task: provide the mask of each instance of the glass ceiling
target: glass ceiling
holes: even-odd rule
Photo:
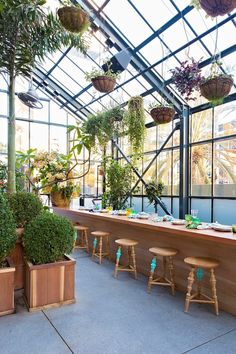
[[[170,69],[178,66],[180,62],[192,57],[203,62],[203,74],[209,72],[210,59],[214,53],[221,53],[222,70],[227,70],[236,77],[236,24],[235,20],[236,12],[214,19],[208,18],[203,10],[198,11],[187,4],[191,1],[173,0],[80,0],[76,1],[90,14],[91,20],[99,29],[91,34],[91,44],[86,57],[74,49],[66,48],[47,58],[35,71],[35,77],[40,87],[46,87],[48,91],[57,96],[61,106],[67,108],[81,118],[85,119],[87,114],[101,110],[112,102],[117,104],[126,103],[131,96],[142,95],[145,99],[146,109],[153,100],[161,100],[160,91],[165,99],[166,96],[178,107],[185,103],[176,91],[170,81]],[[108,59],[124,48],[129,48],[133,58],[127,69],[123,73],[114,91],[109,94],[102,94],[98,92],[85,79],[84,75],[94,67],[99,67]],[[51,0],[46,2],[54,11],[60,5],[58,0]],[[196,102],[190,101],[190,105],[199,105],[207,101],[200,96]],[[152,120],[147,113],[147,122]],[[236,92],[235,84],[231,93]],[[108,46],[109,42],[113,44]]]

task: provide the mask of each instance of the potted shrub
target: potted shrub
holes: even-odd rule
[[[81,34],[88,30],[90,23],[88,14],[83,10],[79,4],[73,5],[72,5],[71,1],[63,1],[63,7],[59,8],[57,12],[60,21],[63,27],[68,31],[74,33],[79,33]]]
[[[199,9],[200,8],[204,9],[207,14],[208,15],[212,17],[223,16],[230,12],[232,12],[236,7],[236,0],[192,0],[191,5],[192,5]]]
[[[4,196],[0,193],[0,316],[6,315],[14,312],[14,281],[15,269],[13,264],[11,260],[7,257],[14,246],[16,241],[16,226],[13,215],[8,202]]]
[[[108,70],[106,72],[101,69],[93,68],[92,68],[91,72],[87,72],[85,76],[85,77],[87,81],[91,81],[93,85],[96,90],[103,93],[107,93],[113,91],[116,84],[116,81],[119,77],[119,73],[114,73],[108,66]]]
[[[214,105],[217,105],[223,103],[224,98],[229,94],[233,85],[233,80],[232,76],[228,74],[224,74],[220,73],[219,69],[220,63],[218,62],[214,62],[211,67],[211,72],[209,76],[207,77],[203,77],[202,81],[200,85],[200,92],[203,97],[204,97]]]
[[[29,222],[41,212],[43,208],[42,202],[40,201],[39,197],[32,193],[22,192],[18,192],[7,196],[9,203],[10,207],[13,213],[13,216],[15,220],[17,229],[16,228],[17,240],[15,246],[10,255],[11,258],[15,266],[15,289],[22,289],[24,286],[24,252],[22,244],[22,238],[24,230],[25,225]]]
[[[125,116],[125,124],[127,128],[127,133],[132,152],[136,155],[139,155],[143,153],[144,142],[145,138],[145,130],[146,132],[145,123],[145,118],[144,104],[143,97],[139,96],[133,96],[128,102],[128,110],[126,115]]]
[[[172,75],[171,79],[177,89],[183,98],[187,100],[187,101],[192,100],[196,100],[196,97],[193,96],[194,91],[199,90],[199,86],[201,82],[202,79],[201,74],[201,70],[199,66],[200,61],[195,61],[192,57],[191,60],[187,60],[181,63],[180,66],[170,70],[172,74]]]
[[[158,205],[156,197],[160,198],[164,189],[164,183],[161,181],[157,182],[154,180],[148,183],[147,183],[145,187],[146,195],[150,203],[150,204],[154,204],[155,212],[156,214],[157,212],[157,205]]]
[[[149,106],[150,112],[150,114],[155,122],[158,124],[163,124],[171,122],[175,114],[175,111],[172,105],[158,103],[154,103]]]
[[[68,255],[73,248],[74,240],[74,230],[72,225],[69,220],[63,217],[44,211],[26,225],[24,235],[24,243],[26,259],[26,264],[25,297],[29,311],[51,307],[59,306],[65,304],[70,304],[75,302],[75,287],[74,283],[75,273],[75,261]]]

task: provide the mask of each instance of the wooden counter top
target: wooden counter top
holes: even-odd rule
[[[236,235],[231,232],[221,232],[210,229],[202,230],[193,229],[193,230],[188,229],[183,225],[172,225],[171,222],[156,222],[149,220],[133,219],[129,219],[125,216],[111,215],[106,213],[92,212],[70,208],[58,208],[54,207],[53,209],[60,214],[60,210],[63,211],[63,215],[70,214],[78,215],[90,217],[94,219],[107,220],[111,221],[115,223],[131,225],[138,228],[147,229],[154,231],[165,232],[174,236],[180,235],[183,236],[220,243],[226,244],[230,244],[236,246]]]

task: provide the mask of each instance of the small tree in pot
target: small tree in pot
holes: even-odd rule
[[[145,187],[146,195],[151,205],[152,204],[153,204],[155,209],[155,213],[157,213],[157,206],[158,204],[156,200],[156,197],[160,198],[164,189],[164,183],[161,181],[157,182],[154,180],[148,183],[147,183]]]
[[[75,261],[67,255],[73,250],[74,238],[74,230],[72,225],[69,220],[63,217],[44,211],[25,226],[24,241],[25,253],[27,258],[26,267],[26,271],[25,294],[27,305],[30,310],[40,309],[58,305],[74,303],[75,299],[74,289],[75,291],[74,281]],[[35,277],[42,280],[34,283]]]
[[[0,193],[0,285],[0,316],[14,312],[14,279],[15,269],[11,262],[7,257],[14,246],[16,241],[16,226],[13,215],[8,202],[4,196]]]

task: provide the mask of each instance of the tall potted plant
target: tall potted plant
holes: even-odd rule
[[[8,131],[8,192],[12,194],[15,190],[15,81],[17,76],[22,76],[28,78],[38,62],[44,60],[46,54],[55,52],[63,46],[68,46],[76,48],[84,53],[86,52],[87,44],[83,36],[70,33],[64,30],[57,16],[51,12],[45,13],[43,5],[47,2],[44,0],[0,0],[0,69],[9,75],[8,100],[9,108]]]
[[[4,196],[0,193],[0,316],[6,315],[14,312],[14,281],[15,269],[9,257],[8,259],[7,257],[14,246],[16,241],[16,225],[10,208],[8,202]]]
[[[75,302],[75,286],[74,282],[75,274],[75,261],[68,254],[72,251],[74,243],[74,230],[70,221],[63,217],[44,211],[26,225],[24,235],[24,243],[26,258],[26,267],[25,298],[29,311],[58,306],[65,304],[70,304]]]
[[[161,181],[158,182],[154,180],[148,183],[147,183],[145,187],[146,195],[151,205],[152,204],[153,204],[155,209],[155,213],[157,213],[157,206],[158,204],[156,200],[156,197],[160,198],[163,192],[164,188],[164,183]]]

